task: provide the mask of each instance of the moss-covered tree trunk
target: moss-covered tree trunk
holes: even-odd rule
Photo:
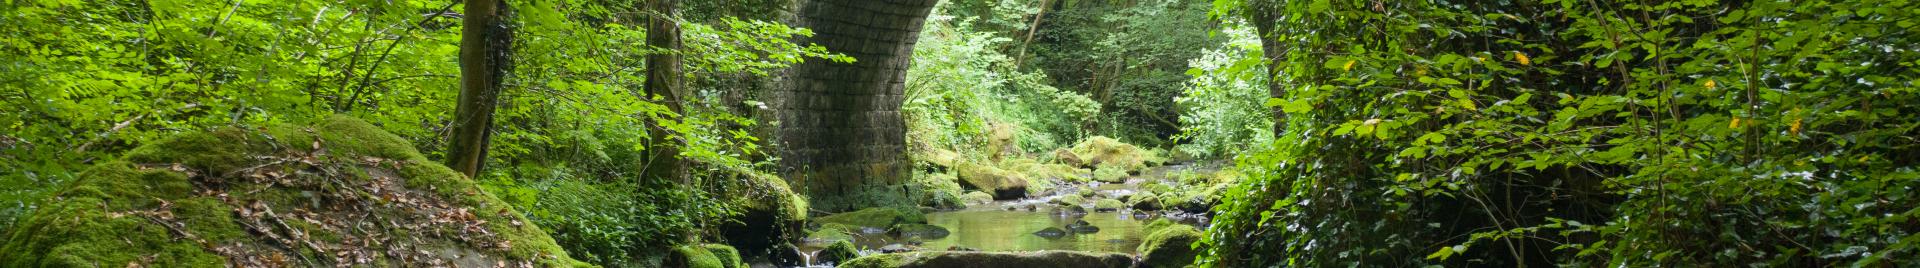
[[[477,176],[484,163],[493,114],[505,75],[511,68],[512,29],[503,20],[508,17],[508,10],[502,0],[467,1],[464,11],[460,58],[461,72],[461,85],[446,162],[456,171],[471,177]]]
[[[656,50],[647,57],[647,80],[643,88],[647,95],[654,98],[674,114],[682,114],[680,92],[683,85],[681,56],[677,53],[681,49],[680,30],[675,19],[679,0],[650,0],[647,7],[651,14],[647,24],[647,45]],[[687,164],[679,155],[683,143],[661,122],[651,121],[647,128],[651,142],[647,148],[649,152],[644,176],[650,180],[649,185],[673,185],[690,188],[693,184],[687,170]],[[691,243],[697,238],[689,233],[685,238]],[[678,120],[677,117],[662,117],[661,120]]]

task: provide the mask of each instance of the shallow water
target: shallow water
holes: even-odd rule
[[[1053,199],[1064,195],[1077,194],[1076,187],[1092,187],[1100,195],[1081,205],[1090,211],[1092,200],[1132,194],[1147,180],[1163,179],[1168,171],[1191,168],[1181,165],[1157,167],[1143,175],[1130,178],[1124,183],[1093,183],[1086,185],[1065,185],[1043,197],[996,201],[985,204],[978,204],[969,209],[926,213],[928,224],[944,227],[951,232],[949,236],[933,239],[893,237],[877,229],[871,234],[853,234],[853,243],[866,250],[875,250],[891,245],[918,245],[908,247],[923,250],[947,250],[950,246],[985,251],[1017,251],[1062,250],[1133,253],[1145,237],[1144,226],[1164,213],[1174,213],[1167,217],[1181,223],[1204,226],[1206,219],[1193,215],[1167,211],[1147,213],[1135,213],[1130,208],[1114,212],[1094,212],[1082,214],[1063,214],[1055,212],[1057,206],[1047,203]],[[1057,238],[1047,238],[1033,234],[1049,227],[1062,228],[1081,219],[1100,229],[1097,233],[1070,234]],[[816,251],[826,246],[825,241],[808,241],[799,246],[806,252]],[[1028,207],[1036,207],[1038,211],[1029,211]]]
[[[1008,211],[999,210],[970,210],[964,211],[931,213],[926,216],[931,224],[955,230],[949,237],[924,241],[923,248],[940,249],[957,246],[988,251],[1076,250],[1083,251],[1132,252],[1143,238],[1142,228],[1146,221],[1133,219],[1131,215],[1117,212],[1098,212],[1081,215],[1058,215],[1048,212]],[[1051,227],[1063,227],[1077,220],[1085,220],[1091,225],[1101,228],[1098,232],[1089,234],[1072,234],[1057,238],[1045,238],[1032,233]]]

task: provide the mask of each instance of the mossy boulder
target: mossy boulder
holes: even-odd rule
[[[1057,181],[1049,178],[1041,178],[1027,177],[1028,186],[1025,192],[1026,197],[1039,197],[1047,195],[1047,193],[1054,190],[1057,185]]]
[[[913,180],[914,187],[918,190],[914,197],[917,204],[921,206],[945,209],[957,209],[964,208],[968,205],[962,195],[964,189],[957,181],[956,176],[945,173],[933,173],[916,175]]]
[[[1175,224],[1154,230],[1149,234],[1137,249],[1142,257],[1142,264],[1146,267],[1184,267],[1193,263],[1198,253],[1191,245],[1195,242],[1200,240],[1202,235],[1195,227],[1181,224]]]
[[[723,268],[727,267],[722,260],[706,248],[696,245],[684,245],[674,247],[671,254],[669,254],[666,260],[666,266],[673,267],[700,268]]]
[[[1160,229],[1179,224],[1171,220],[1164,218],[1160,218],[1154,220],[1143,226],[1143,231],[1149,235]]]
[[[958,165],[959,179],[963,184],[985,192],[992,193],[996,199],[1014,199],[1025,197],[1027,191],[1028,181],[1018,173],[1007,171],[993,166],[974,163],[963,163]]]
[[[1205,212],[1208,206],[1204,204],[1201,198],[1186,193],[1178,192],[1171,192],[1160,195],[1161,204],[1163,209],[1174,210],[1178,210],[1197,213],[1201,212]]]
[[[1055,207],[1055,212],[1057,214],[1068,215],[1087,214],[1087,211],[1084,206],[1078,205],[1063,205]]]
[[[1095,202],[1094,210],[1097,212],[1107,212],[1116,211],[1126,206],[1121,201],[1112,199],[1102,199]]]
[[[1053,250],[1053,251],[1019,252],[929,251],[878,254],[851,260],[837,267],[844,268],[913,268],[1022,267],[1093,268],[1121,268],[1132,267],[1134,263],[1130,255],[1118,253],[1101,253]]]
[[[221,129],[175,136],[139,147],[118,160],[101,163],[84,172],[9,232],[0,248],[0,267],[70,267],[123,266],[170,267],[371,265],[396,266],[437,262],[455,266],[493,266],[499,263],[541,266],[588,266],[569,257],[549,235],[499,199],[477,187],[472,180],[422,156],[403,139],[358,119],[334,116],[309,125]]]
[[[890,228],[896,224],[911,223],[917,223],[922,224],[926,223],[925,215],[917,209],[881,207],[882,208],[870,208],[849,212],[818,217],[814,220],[824,225],[829,224],[838,224],[855,227],[866,227],[882,229]]]
[[[832,244],[816,253],[814,258],[816,263],[842,263],[860,257],[857,247],[850,242],[846,241],[839,241]]]
[[[1110,166],[1102,166],[1094,170],[1093,179],[1097,181],[1109,183],[1123,183],[1129,174],[1123,169]]]
[[[721,181],[725,183],[716,194],[742,210],[731,219],[722,221],[718,229],[721,235],[741,250],[754,254],[762,254],[772,250],[774,245],[800,237],[807,218],[808,204],[805,198],[793,192],[785,180],[773,175],[753,170],[734,169],[722,174],[733,178]]]
[[[1081,159],[1079,155],[1075,154],[1070,148],[1062,148],[1054,150],[1052,153],[1054,160],[1061,163],[1072,166],[1082,166],[1086,161],[1085,159]]]
[[[935,148],[924,150],[916,150],[914,158],[934,166],[941,168],[951,168],[957,163],[962,160],[962,155],[951,150]]]
[[[791,243],[783,243],[774,247],[772,253],[766,256],[766,260],[771,263],[780,267],[797,267],[806,265],[807,257],[798,247]]]
[[[1032,234],[1045,238],[1058,238],[1063,237],[1070,234],[1067,230],[1057,227],[1048,227],[1046,228],[1035,232]]]
[[[1063,153],[1056,151],[1056,158],[1067,164],[1092,168],[1107,167],[1129,172],[1142,170],[1152,164],[1164,162],[1159,156],[1152,152],[1114,139],[1102,136],[1095,136],[1082,141],[1076,144]]]
[[[805,240],[826,242],[852,240],[854,234],[860,232],[860,227],[856,227],[838,223],[826,223],[809,233]]]
[[[1051,200],[1051,203],[1058,205],[1065,206],[1080,206],[1086,202],[1085,198],[1079,195],[1063,195]]]
[[[889,234],[900,237],[905,237],[929,239],[937,239],[949,236],[951,233],[948,229],[939,226],[926,224],[898,224],[889,229]]]
[[[722,267],[727,268],[746,268],[747,266],[743,261],[738,250],[731,246],[723,244],[703,244],[702,246],[721,262]]]
[[[1085,181],[1083,173],[1071,166],[1060,164],[1052,164],[1042,163],[1036,160],[1027,158],[1017,158],[1003,161],[1000,166],[1006,170],[1019,173],[1029,181],[1028,192],[1029,197],[1036,197],[1054,189],[1058,182]]]
[[[1099,232],[1101,229],[1083,220],[1077,220],[1076,222],[1066,225],[1064,229],[1075,234],[1091,234]]]
[[[1158,196],[1150,194],[1143,194],[1132,195],[1129,199],[1129,207],[1130,207],[1136,210],[1145,210],[1150,211],[1155,210],[1159,210],[1161,206]]]
[[[965,202],[970,205],[975,204],[983,204],[992,202],[994,200],[992,195],[984,192],[976,191],[969,191],[960,198]]]
[[[996,120],[990,120],[988,125],[985,151],[991,161],[999,161],[1010,155],[1017,155],[1025,152],[1020,149],[1016,140],[1019,125],[1014,123],[1000,122]]]

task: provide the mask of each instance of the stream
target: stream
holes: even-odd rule
[[[966,209],[926,213],[928,224],[946,228],[952,233],[946,237],[927,239],[894,237],[884,233],[856,234],[851,242],[864,249],[874,250],[890,247],[932,251],[955,249],[987,251],[1019,251],[1062,250],[1133,253],[1147,234],[1143,227],[1157,218],[1167,218],[1181,223],[1204,227],[1206,217],[1171,210],[1163,211],[1137,211],[1130,209],[1108,212],[1092,212],[1092,201],[1132,194],[1149,180],[1164,179],[1166,174],[1172,171],[1193,168],[1186,165],[1170,165],[1151,169],[1122,183],[1062,184],[1046,195],[1014,200],[998,200],[988,203],[971,205]],[[1061,213],[1050,201],[1061,196],[1077,194],[1080,187],[1093,187],[1099,197],[1090,198],[1083,206],[1089,209],[1087,213]],[[1033,233],[1051,227],[1063,228],[1082,220],[1100,230],[1092,233],[1072,233],[1056,238],[1043,237]],[[820,241],[808,241],[799,247],[810,253],[825,247],[828,243]]]

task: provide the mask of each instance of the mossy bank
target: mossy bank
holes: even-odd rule
[[[120,159],[94,165],[9,232],[0,248],[0,267],[78,267],[361,266],[435,265],[469,267],[569,267],[588,266],[569,257],[545,232],[498,199],[476,187],[470,179],[425,158],[403,139],[357,119],[335,116],[305,126],[233,127],[176,136],[135,149]]]

